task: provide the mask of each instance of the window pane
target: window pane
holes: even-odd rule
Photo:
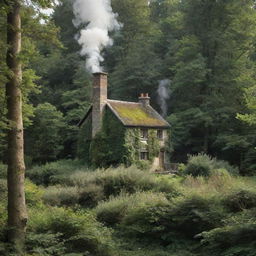
[[[163,130],[157,130],[157,135],[158,139],[163,139]]]

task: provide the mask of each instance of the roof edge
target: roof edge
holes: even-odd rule
[[[93,106],[91,105],[87,111],[84,117],[78,122],[77,127],[78,125],[79,129],[86,120],[92,111]]]
[[[124,122],[123,121],[117,112],[112,108],[111,103],[110,105],[108,101],[107,104],[106,104],[112,112],[123,125],[125,126]]]

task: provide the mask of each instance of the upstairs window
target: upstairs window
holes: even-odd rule
[[[149,160],[149,153],[147,152],[140,152],[140,159],[143,160]]]
[[[148,137],[148,129],[141,129],[141,138],[143,139],[147,139]]]
[[[157,130],[157,138],[161,140],[163,139],[163,130]]]

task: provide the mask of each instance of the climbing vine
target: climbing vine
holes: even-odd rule
[[[149,159],[152,163],[153,159],[159,155],[160,148],[159,141],[157,137],[157,130],[153,129],[150,129],[148,133],[148,145]]]

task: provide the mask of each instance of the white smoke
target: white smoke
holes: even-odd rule
[[[73,11],[76,19],[72,21],[76,27],[83,26],[77,39],[82,48],[80,54],[87,57],[86,65],[87,69],[91,72],[98,72],[102,71],[102,66],[101,68],[100,63],[104,60],[101,54],[102,49],[113,44],[113,40],[109,36],[109,32],[119,29],[122,25],[116,19],[118,15],[113,12],[111,5],[111,0],[75,0],[73,7]]]
[[[158,104],[160,105],[161,111],[163,113],[161,113],[163,117],[166,117],[167,113],[167,101],[170,97],[171,91],[170,93],[170,88],[171,81],[169,79],[166,79],[159,81],[158,90],[157,88],[158,98]]]

